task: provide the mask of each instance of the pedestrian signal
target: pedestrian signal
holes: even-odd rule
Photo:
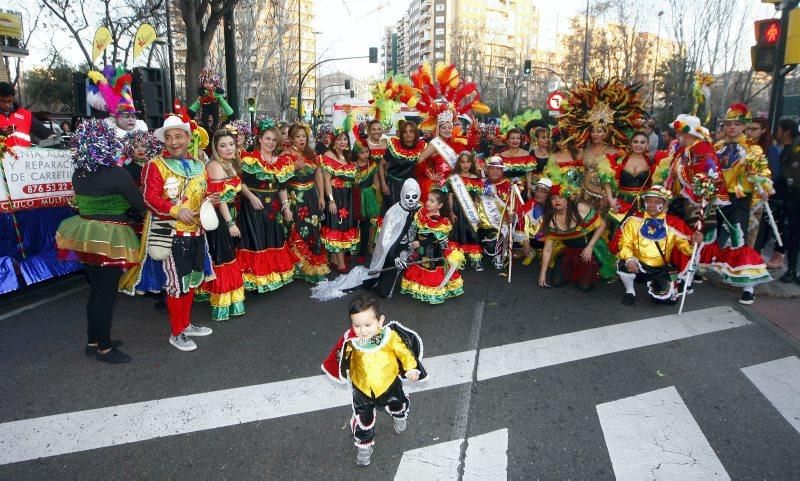
[[[532,68],[532,64],[531,60],[525,60],[524,62],[523,73],[526,75],[530,75],[531,73]]]

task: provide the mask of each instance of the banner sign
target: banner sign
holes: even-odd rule
[[[141,55],[142,51],[152,44],[156,38],[156,31],[154,27],[147,23],[143,23],[137,30],[135,36],[133,52],[133,59],[136,60]]]
[[[22,41],[23,37],[21,16],[17,14],[8,12],[0,12],[0,36],[14,38]]]
[[[92,62],[95,62],[103,53],[108,47],[111,43],[112,39],[112,32],[106,27],[102,26],[97,29],[95,34],[93,42],[92,57]]]
[[[0,212],[9,212],[44,207],[53,207],[66,205],[74,193],[71,180],[74,169],[70,150],[63,150],[32,148],[14,148],[15,157],[6,152],[2,160],[4,176],[0,176]]]

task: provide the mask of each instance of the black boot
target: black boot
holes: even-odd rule
[[[796,271],[793,269],[789,269],[778,279],[783,283],[791,283],[796,281],[797,277]]]

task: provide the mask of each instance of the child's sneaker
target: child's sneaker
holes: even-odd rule
[[[356,462],[358,466],[368,466],[371,461],[371,455],[373,451],[373,446],[368,446],[364,447],[358,447],[357,458]]]
[[[399,434],[405,431],[407,427],[407,419],[405,418],[395,418],[397,417],[393,418],[393,424],[395,432]]]

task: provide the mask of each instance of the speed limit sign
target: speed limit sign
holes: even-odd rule
[[[562,102],[565,96],[559,91],[554,91],[548,96],[547,103],[549,110],[554,111],[560,111]]]

